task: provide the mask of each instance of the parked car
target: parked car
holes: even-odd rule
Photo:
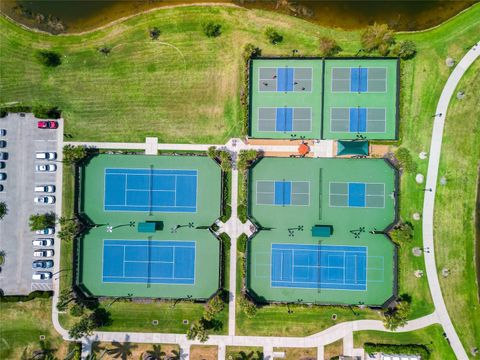
[[[32,276],[32,280],[47,280],[51,278],[53,273],[49,272],[40,271],[35,273]]]
[[[6,129],[0,129],[0,136],[6,136]]]
[[[55,160],[57,156],[56,152],[36,152],[36,159],[45,160]]]
[[[0,169],[1,169],[5,168],[6,164],[4,163],[6,162],[0,161]]]
[[[44,249],[46,250],[41,249],[43,250],[35,250],[33,254],[34,257],[52,257],[54,254],[54,250],[50,249]]]
[[[34,191],[37,192],[54,193],[55,191],[55,186],[53,185],[37,185],[39,186],[35,186]]]
[[[0,140],[0,148],[5,148],[7,146],[7,142],[4,140]]]
[[[32,269],[45,269],[52,268],[54,263],[53,262],[52,260],[37,260],[32,262]]]
[[[41,129],[54,129],[58,128],[58,122],[49,120],[45,121],[40,121],[37,123],[37,127]]]
[[[37,164],[35,167],[35,171],[40,172],[52,172],[56,171],[56,165],[54,164]]]
[[[0,191],[1,193],[4,189],[4,186],[0,184]]]
[[[34,232],[38,235],[50,235],[55,233],[55,229],[53,228],[47,228],[43,229],[37,230]]]
[[[54,239],[52,238],[39,238],[32,241],[32,245],[35,246],[39,247],[44,246],[53,246],[54,242]]]
[[[0,160],[7,160],[8,156],[8,154],[4,152],[0,152]]]
[[[34,202],[40,204],[54,204],[55,202],[55,197],[53,196],[38,196],[34,198]]]
[[[2,173],[4,172],[0,173],[0,180],[5,180],[7,176],[6,177],[6,173]]]

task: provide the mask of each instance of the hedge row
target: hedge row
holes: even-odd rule
[[[390,354],[413,355],[420,355],[422,360],[428,360],[430,357],[430,350],[425,345],[419,344],[408,344],[402,345],[386,344],[364,343],[364,349],[368,354],[379,353]]]
[[[36,298],[49,298],[54,295],[52,291],[33,291],[35,292],[31,292],[29,295],[23,296],[14,295],[12,296],[0,296],[0,302],[24,302],[32,300]]]

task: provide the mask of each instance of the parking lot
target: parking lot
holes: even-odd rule
[[[55,161],[35,160],[36,152],[57,152],[57,136],[60,136],[60,132],[53,129],[37,129],[37,120],[31,114],[27,114],[23,117],[19,114],[10,114],[6,117],[0,119],[0,129],[6,129],[6,136],[1,138],[7,142],[7,147],[0,150],[8,154],[7,160],[3,160],[6,165],[0,172],[6,173],[7,179],[0,182],[3,186],[3,190],[0,194],[0,201],[7,203],[8,213],[0,222],[0,250],[5,251],[5,263],[1,266],[0,279],[0,288],[5,295],[16,294],[27,294],[34,290],[51,290],[51,280],[33,281],[32,274],[36,271],[32,269],[32,262],[42,258],[33,258],[33,251],[39,247],[33,247],[32,240],[40,237],[30,230],[28,223],[31,214],[55,212],[55,204],[36,204],[34,200],[35,196],[50,195],[56,196],[56,193],[50,194],[39,193],[34,191],[35,185],[56,185],[56,172],[50,172],[41,173],[35,171],[35,165],[49,163],[59,165]],[[53,269],[46,269],[46,271],[53,271]]]

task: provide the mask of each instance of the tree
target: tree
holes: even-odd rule
[[[251,301],[244,295],[243,294],[240,298],[239,303],[240,307],[242,310],[247,316],[247,317],[252,318],[256,315],[257,309],[256,305]]]
[[[416,45],[413,41],[409,40],[404,40],[396,44],[392,51],[393,54],[400,57],[401,59],[406,60],[413,58],[416,54]]]
[[[74,339],[79,339],[86,335],[90,335],[92,332],[93,328],[94,328],[89,316],[85,315],[78,321],[78,322],[73,325],[69,331],[69,336]]]
[[[159,37],[161,33],[160,29],[157,27],[151,27],[149,31],[150,38],[153,40],[157,40]]]
[[[406,223],[401,223],[395,226],[389,233],[392,240],[399,245],[403,245],[409,242],[413,239],[414,234],[414,230],[412,224],[408,222]]]
[[[171,355],[167,355],[165,358],[165,359],[172,360],[181,360],[181,355],[180,351],[173,349],[175,350],[171,350]]]
[[[216,314],[220,313],[225,307],[225,302],[221,293],[219,293],[209,300],[205,308],[204,314],[203,316],[205,320],[210,321],[214,318]]]
[[[70,165],[73,164],[78,163],[84,159],[88,154],[88,150],[85,146],[81,146],[65,145],[63,148],[63,162]]]
[[[100,53],[106,56],[109,55],[112,49],[110,46],[104,45],[100,47],[99,46],[98,50]]]
[[[341,51],[341,48],[334,39],[327,37],[321,37],[319,40],[319,47],[321,56],[323,57],[336,55],[337,53]]]
[[[142,356],[142,359],[145,360],[160,360],[164,359],[166,354],[165,352],[161,350],[161,345],[158,345],[154,344],[152,350],[149,350],[145,352]]]
[[[252,150],[242,150],[239,152],[238,159],[238,169],[243,171],[247,169],[248,166],[253,162],[260,156],[260,152],[256,150],[250,149]]]
[[[79,233],[80,229],[80,224],[76,218],[71,219],[67,219],[64,217],[59,218],[59,223],[61,227],[61,229],[58,233],[58,235],[61,240],[70,241]]]
[[[104,326],[108,326],[111,322],[111,316],[109,312],[104,308],[103,307],[99,307],[95,309],[92,312],[89,317],[91,321],[93,326],[96,328]]]
[[[215,159],[217,156],[217,151],[215,146],[210,146],[207,151],[207,155],[212,159]]]
[[[53,51],[45,50],[39,50],[41,51],[37,51],[36,56],[37,60],[42,64],[47,67],[56,67],[60,65],[61,63],[61,55]]]
[[[208,335],[204,325],[204,321],[195,321],[187,331],[187,339],[192,340],[197,339],[201,342],[206,342],[208,339]]]
[[[4,202],[0,202],[0,220],[4,218],[4,216],[8,213],[8,209],[6,203]]]
[[[219,24],[214,23],[210,21],[204,24],[203,23],[203,28],[204,34],[208,37],[217,37],[221,35],[221,25]]]
[[[107,353],[113,357],[113,358],[117,359],[119,358],[123,360],[127,360],[132,354],[132,349],[134,349],[138,346],[127,341],[122,343],[115,341],[111,343],[113,347],[114,348],[107,350]]]
[[[82,315],[83,315],[84,309],[84,307],[80,304],[74,304],[70,309],[70,315],[75,316],[73,317],[78,317]]]
[[[29,219],[29,225],[31,230],[33,231],[55,226],[55,214],[52,212],[44,214],[39,214],[31,215]]]
[[[62,290],[58,297],[57,308],[58,311],[65,311],[69,303],[74,300],[72,290],[67,289],[63,290]]]
[[[389,29],[388,25],[384,24],[379,24],[375,23],[368,27],[363,33],[361,37],[362,46],[365,50],[369,52],[379,49],[379,47],[383,45],[382,51],[384,51],[385,46],[389,47],[395,43],[394,34],[394,30]]]
[[[283,35],[279,34],[275,29],[271,27],[267,27],[265,31],[265,35],[266,35],[268,39],[271,44],[275,45],[282,42],[283,40]]]
[[[410,304],[406,301],[399,301],[394,309],[387,309],[384,313],[384,325],[387,329],[391,330],[395,330],[399,327],[405,326],[407,323],[407,319],[410,312]]]
[[[414,161],[408,149],[406,148],[400,147],[396,152],[395,154],[401,168],[405,170],[408,173],[415,173],[417,170],[417,165]]]

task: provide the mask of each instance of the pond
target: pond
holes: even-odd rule
[[[259,8],[283,13],[304,18],[310,21],[326,26],[347,29],[362,28],[374,22],[386,23],[395,30],[419,30],[428,28],[439,24],[478,1],[470,0],[447,1],[443,0],[417,1],[378,0],[372,1],[359,0],[355,1],[320,1],[316,0],[304,1],[274,0],[214,0],[208,2],[225,3],[232,3],[249,8]],[[199,0],[185,0],[181,1],[163,0],[102,0],[98,1],[84,0],[57,0],[53,1],[45,0],[3,0],[0,4],[0,8],[2,12],[25,25],[56,33],[68,32],[72,33],[90,30],[122,17],[157,7],[184,4],[206,2]]]

